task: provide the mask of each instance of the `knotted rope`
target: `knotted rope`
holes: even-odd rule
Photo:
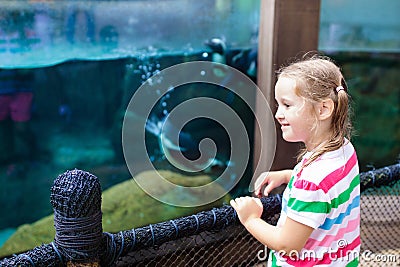
[[[54,224],[56,231],[55,239],[53,243],[55,248],[66,261],[79,262],[93,262],[94,259],[99,259],[99,250],[102,240],[102,224],[101,201],[101,187],[97,177],[87,172],[79,170],[72,170],[59,175],[51,189],[51,194],[50,201],[54,210]]]

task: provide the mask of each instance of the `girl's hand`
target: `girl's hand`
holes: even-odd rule
[[[266,196],[275,188],[280,186],[281,185],[289,182],[291,176],[292,170],[281,170],[283,171],[278,171],[264,172],[257,178],[255,188],[255,194],[259,197]],[[264,185],[266,185],[267,183],[267,186],[262,190]]]
[[[245,196],[247,197],[240,197],[230,201],[231,206],[235,209],[242,224],[245,225],[248,220],[255,218],[260,218],[263,211],[263,206],[260,200],[261,199]]]

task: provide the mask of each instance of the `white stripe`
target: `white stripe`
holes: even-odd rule
[[[360,236],[360,229],[358,228],[357,227],[354,231],[347,233],[342,237],[334,240],[331,243],[328,247],[324,246],[317,246],[312,250],[315,251],[317,255],[321,255],[321,253],[323,253],[327,251],[334,252],[336,252],[338,249],[338,242],[341,241],[341,244],[347,244],[347,245],[352,243],[356,238]],[[344,243],[342,242],[343,239],[346,242]]]
[[[335,151],[325,153],[320,160],[315,161],[309,166],[304,169],[303,170],[302,176],[306,177],[310,177],[314,183],[318,184],[327,176],[334,171],[345,166],[345,165],[349,160],[355,151],[350,143],[341,148]],[[327,160],[329,161],[329,164],[326,164]]]
[[[345,226],[347,227],[349,221],[351,221],[359,217],[360,215],[360,210],[358,209],[353,209],[349,216],[345,217],[345,218],[341,224],[335,224],[331,229],[327,230],[322,229],[318,229],[318,231],[313,231],[310,237],[319,241],[320,241],[327,235],[336,235],[343,226]]]
[[[351,193],[350,192],[349,200],[341,204],[336,208],[332,208],[329,214],[328,213],[328,218],[330,218],[330,219],[338,217],[341,213],[346,212],[347,209],[349,205],[353,202],[355,198],[360,196],[360,185],[357,185]]]
[[[290,196],[302,201],[309,202],[330,202],[330,200],[326,194],[322,190],[312,191],[301,189],[299,189],[294,186],[293,185],[292,190]]]
[[[336,184],[326,195],[322,190],[311,191],[297,188],[293,185],[291,190],[290,197],[299,200],[306,202],[326,202],[330,203],[330,200],[336,198],[347,189],[349,184],[355,178],[349,178],[350,176],[344,178],[340,183],[342,187],[343,191],[335,191],[340,188]],[[358,184],[351,193],[350,196],[350,200],[354,199],[354,197],[358,194],[360,186]],[[341,210],[341,206],[348,205],[348,200],[346,202],[340,205],[337,209]]]
[[[344,176],[341,180],[331,187],[327,193],[330,197],[332,199],[337,197],[344,191],[348,188],[350,184],[355,178],[359,173],[358,168],[359,167],[355,165],[349,172],[346,176]]]
[[[320,213],[302,212],[298,212],[294,210],[288,208],[288,212],[287,217],[291,218],[291,219],[316,229],[319,227],[321,223],[323,223],[326,217],[326,213]]]

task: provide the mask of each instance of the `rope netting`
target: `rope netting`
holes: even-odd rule
[[[362,266],[400,266],[400,195],[399,164],[396,169],[381,169],[380,177],[377,177],[373,172],[365,173],[364,178],[370,179],[370,183],[375,184],[363,190],[360,201],[361,215],[361,236],[363,253],[361,259]],[[388,174],[397,175],[397,182],[385,183],[383,181]],[[367,179],[363,179],[365,183]]]
[[[267,249],[250,235],[240,223],[233,208],[227,205],[202,212],[193,215],[117,233],[103,233],[101,240],[93,237],[94,243],[99,249],[96,253],[89,249],[88,237],[99,230],[97,226],[92,232],[83,227],[84,231],[70,230],[62,236],[68,236],[67,241],[72,240],[71,236],[75,235],[78,240],[85,240],[82,250],[76,247],[77,242],[68,243],[72,248],[65,250],[57,239],[50,244],[40,246],[30,251],[0,261],[0,266],[64,266],[69,261],[83,263],[98,261],[103,266],[260,266],[265,266],[267,254]],[[400,163],[360,174],[361,188],[361,226],[362,256],[360,260],[361,266],[400,266],[400,204],[399,200],[400,190]],[[272,224],[276,224],[281,207],[281,195],[276,195],[261,199],[265,210],[261,218]],[[52,205],[57,197],[61,196],[63,200],[61,207],[65,207],[66,196],[58,192],[58,186],[53,186],[52,197]],[[92,175],[83,171],[75,170],[75,178],[84,178]],[[56,219],[62,222],[71,220],[64,211],[63,218]],[[84,186],[75,186],[82,194]],[[89,220],[87,214],[81,214],[84,220]],[[73,184],[81,184],[81,180],[73,180]],[[93,198],[86,198],[88,203],[92,203]],[[59,176],[70,177],[71,175],[67,173]],[[77,197],[77,192],[70,192],[73,196]],[[87,211],[91,214],[98,214],[94,211]],[[68,188],[72,185],[63,184]],[[81,250],[87,253],[77,253]]]

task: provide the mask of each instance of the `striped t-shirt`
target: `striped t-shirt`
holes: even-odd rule
[[[351,143],[346,139],[346,144],[340,149],[326,153],[306,167],[301,168],[311,155],[311,152],[306,154],[300,163],[294,168],[291,179],[283,195],[281,215],[277,225],[282,227],[287,217],[313,228],[314,230],[301,251],[295,256],[287,256],[273,250],[270,254],[268,266],[357,266],[360,252],[360,187],[358,163],[356,153]]]

